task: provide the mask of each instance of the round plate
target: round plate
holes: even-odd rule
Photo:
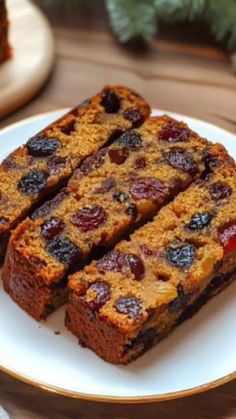
[[[10,28],[10,43],[13,50],[12,58],[0,66],[0,117],[16,109],[33,97],[45,81],[51,69],[54,56],[54,43],[50,27],[47,21],[39,9],[28,0],[7,0],[7,5],[9,14]]]
[[[1,309],[0,324],[0,366],[3,370],[24,381],[60,394],[87,399],[114,402],[149,402],[174,398],[196,393],[215,387],[236,377],[236,359],[235,355],[236,345],[235,323],[236,313],[236,282],[208,303],[197,315],[180,326],[166,339],[129,366],[115,366],[104,362],[90,350],[80,347],[76,339],[64,327],[64,307],[51,315],[46,322],[37,323],[13,303],[6,293],[0,287],[0,305]],[[0,159],[46,125],[63,114],[64,110],[46,114],[23,121],[3,130],[0,134],[0,141],[4,146],[4,152],[0,150]],[[236,158],[235,135],[207,123],[181,115],[169,114],[186,122],[201,135],[224,144],[231,154]],[[155,114],[163,114],[165,111],[156,111]]]

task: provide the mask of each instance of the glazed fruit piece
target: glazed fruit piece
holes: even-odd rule
[[[114,86],[108,86],[100,93],[76,107],[67,114],[28,140],[26,144],[10,154],[0,165],[0,218],[5,221],[0,224],[0,256],[3,257],[10,230],[23,218],[31,212],[33,208],[41,202],[44,197],[57,190],[71,175],[74,169],[78,167],[84,158],[90,155],[109,142],[113,140],[123,132],[132,128],[132,121],[128,120],[124,113],[129,110],[134,109],[140,114],[140,125],[149,116],[149,107],[146,102],[133,92],[124,87]]]
[[[66,325],[79,339],[81,345],[89,347],[105,360],[112,363],[125,364],[133,360],[157,343],[161,339],[169,334],[174,327],[190,316],[206,302],[230,283],[236,275],[236,170],[233,164],[222,164],[212,174],[197,182],[178,195],[173,202],[162,208],[154,220],[132,234],[130,241],[122,241],[113,250],[98,261],[94,261],[82,271],[71,276],[69,281],[70,295],[66,318]],[[219,184],[223,192],[219,194]],[[217,188],[217,200],[214,192]]]
[[[11,52],[10,47],[8,41],[8,26],[7,13],[6,4],[5,0],[0,0],[0,64],[6,60],[11,57]]]
[[[46,202],[28,219],[19,225],[12,234],[3,271],[4,286],[14,300],[33,316],[38,319],[44,317],[61,302],[57,297],[59,288],[65,288],[61,293],[66,296],[66,280],[69,273],[82,267],[87,260],[111,247],[134,228],[151,217],[166,203],[198,177],[206,170],[206,155],[209,161],[210,150],[219,157],[221,152],[225,156],[225,150],[219,146],[212,146],[192,132],[185,125],[166,117],[149,119],[139,128],[123,134],[110,146],[99,151],[84,161],[69,182],[67,190],[56,196],[52,201]],[[186,139],[178,144],[160,140],[159,135],[169,124],[178,126],[178,132],[184,131]],[[180,159],[170,161],[165,159],[166,152],[174,156],[176,148],[183,150]],[[133,260],[133,270],[141,271],[141,267]],[[56,289],[55,303],[51,303]]]

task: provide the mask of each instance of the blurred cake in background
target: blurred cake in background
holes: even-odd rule
[[[7,16],[6,1],[4,0],[0,0],[0,63],[4,62],[6,60],[10,57],[11,53],[10,47],[8,41],[8,21]]]

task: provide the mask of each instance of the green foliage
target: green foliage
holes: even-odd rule
[[[136,0],[106,0],[107,8],[109,13],[111,25],[114,31],[117,35],[119,39],[122,43],[129,41],[133,38],[140,37],[144,39],[145,41],[150,42],[154,36],[156,32],[156,21],[155,14],[154,1]]]
[[[210,24],[210,28],[211,32],[217,41],[226,43],[229,51],[236,51],[236,0],[209,0],[208,3],[206,13],[206,18]]]
[[[155,0],[155,7],[159,20],[160,20],[166,23],[173,23],[182,21],[186,20],[191,21],[198,19],[203,15],[205,8],[206,4],[206,0]]]

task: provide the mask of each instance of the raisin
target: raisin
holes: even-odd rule
[[[68,192],[67,189],[63,189],[62,191],[55,196],[52,200],[48,201],[46,201],[43,205],[33,212],[33,213],[31,217],[34,220],[38,218],[44,217],[48,215],[56,208],[57,208],[60,203],[68,196]]]
[[[121,104],[120,99],[115,92],[112,91],[108,89],[104,90],[101,96],[101,104],[104,108],[107,114],[108,113],[117,113],[120,109]]]
[[[164,126],[160,131],[158,137],[162,140],[170,142],[185,142],[189,140],[190,132],[187,128],[185,128],[181,127],[178,123],[173,121],[169,124]]]
[[[133,274],[134,274],[135,280],[139,281],[143,278],[145,270],[144,265],[142,261],[138,256],[131,254],[126,256],[128,257],[127,258],[130,269]]]
[[[144,169],[146,166],[146,161],[145,157],[140,157],[136,159],[134,163],[135,170],[136,169]]]
[[[140,314],[142,309],[141,304],[139,299],[134,296],[130,296],[129,295],[118,298],[115,303],[115,307],[118,313],[125,314],[130,318],[136,318],[140,317]]]
[[[121,192],[116,192],[118,193],[114,193],[113,196],[113,200],[114,200],[120,203],[124,203],[129,199],[129,195],[125,193]]]
[[[54,156],[49,159],[48,158],[47,165],[48,171],[51,176],[55,175],[61,172],[66,166],[66,157]]]
[[[130,191],[134,199],[138,200],[143,199],[151,200],[154,201],[159,200],[163,201],[166,198],[167,194],[167,189],[163,183],[158,179],[152,177],[149,177],[145,178],[141,178],[133,181],[130,187]]]
[[[6,217],[2,216],[0,216],[0,225],[3,225],[8,223],[8,219]]]
[[[187,243],[177,247],[168,246],[166,250],[166,255],[168,262],[169,262],[173,265],[178,268],[189,268],[192,264],[195,258],[195,256],[196,250],[194,245],[192,244]]]
[[[190,221],[186,226],[187,229],[195,231],[201,230],[208,225],[209,225],[214,215],[208,212],[203,212],[205,213],[194,214]]]
[[[224,252],[226,254],[234,252],[236,249],[236,220],[232,220],[230,221],[225,223],[218,228],[218,238],[222,246],[223,246]]]
[[[153,251],[145,245],[142,245],[140,248],[141,252],[146,256],[151,256],[153,255]]]
[[[108,178],[106,179],[102,182],[101,187],[95,190],[95,193],[99,193],[99,194],[108,192],[109,191],[116,186],[116,181],[112,178]]]
[[[93,156],[86,158],[80,167],[79,170],[80,171],[84,174],[88,174],[93,170],[98,168],[102,166],[104,162],[107,149],[102,149],[100,150],[92,155]]]
[[[228,197],[232,194],[232,190],[231,186],[223,182],[222,182],[219,181],[212,184],[209,189],[210,194],[213,200],[217,201]]]
[[[135,150],[141,148],[143,144],[142,141],[141,136],[138,132],[134,131],[128,131],[120,136],[116,143],[120,144],[124,146],[129,150]]]
[[[127,348],[142,345],[142,352],[144,352],[148,350],[153,346],[156,341],[158,337],[157,331],[153,328],[149,328],[149,329],[140,332],[136,338],[127,346]]]
[[[115,148],[111,148],[113,149],[109,149],[108,154],[111,162],[116,164],[119,165],[123,164],[126,159],[127,158],[129,154],[127,149],[125,148],[119,148],[121,149]]]
[[[136,204],[132,203],[126,208],[125,213],[133,218],[136,218],[138,213],[137,207]]]
[[[207,175],[211,172],[213,168],[217,167],[220,163],[219,158],[219,154],[213,153],[211,149],[211,147],[207,146],[203,151],[203,159],[202,159],[205,165],[205,175]]]
[[[51,240],[56,236],[60,234],[61,234],[65,227],[65,226],[64,222],[57,217],[53,217],[48,220],[47,219],[41,227],[41,232],[43,237],[48,240]]]
[[[104,281],[100,280],[96,280],[90,287],[89,289],[93,291],[96,295],[94,299],[90,301],[89,300],[89,304],[94,310],[98,310],[110,299],[111,293],[110,287],[108,283]]]
[[[176,298],[172,301],[169,304],[169,310],[172,312],[174,312],[185,309],[188,304],[189,297],[185,294],[181,285],[178,285],[177,290],[178,293]]]
[[[180,169],[192,175],[196,174],[198,169],[197,170],[197,165],[191,154],[187,151],[180,147],[174,147],[169,150],[170,151],[165,151],[163,154],[165,159],[172,167],[176,169]]]
[[[85,207],[77,211],[77,212],[72,218],[72,223],[77,227],[83,232],[86,232],[97,229],[99,227],[106,221],[107,217],[105,210],[100,206],[96,205],[95,206],[89,207]]]
[[[29,140],[28,141],[26,145],[28,150],[29,154],[36,157],[41,157],[48,156],[54,153],[61,145],[60,141],[56,139],[52,138],[44,137],[40,135],[33,137]]]
[[[127,266],[126,255],[120,251],[114,250],[105,255],[104,257],[97,262],[97,267],[100,272],[107,271],[121,272],[123,268],[126,264]]]
[[[24,194],[29,196],[32,195],[36,194],[42,191],[46,187],[47,183],[47,178],[46,173],[40,170],[33,170],[22,177],[18,184],[18,190]]]
[[[69,238],[62,236],[58,236],[51,241],[47,247],[47,251],[53,256],[61,263],[70,265],[75,262],[76,259],[81,257],[81,253],[79,249]]]
[[[75,131],[75,126],[76,120],[72,120],[66,123],[62,126],[60,127],[60,131],[65,134],[70,136],[71,132]]]
[[[135,108],[131,108],[126,110],[125,110],[123,114],[124,118],[131,122],[132,123],[132,127],[135,128],[139,127],[144,122],[145,118],[140,109]]]

